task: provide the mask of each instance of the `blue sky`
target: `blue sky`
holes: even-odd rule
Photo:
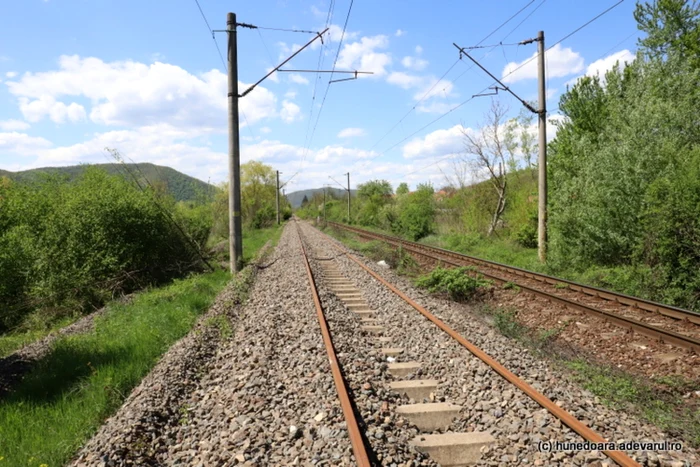
[[[475,98],[428,126],[423,127],[492,84],[492,79],[459,55],[452,42],[468,47],[477,44],[519,10],[524,10],[481,44],[516,43],[544,31],[548,47],[612,5],[617,0],[510,0],[486,2],[354,0],[344,36],[342,32],[351,0],[277,0],[241,1],[199,0],[212,29],[225,29],[226,12],[235,11],[239,21],[263,27],[322,30],[331,9],[330,32],[295,58],[287,68],[331,69],[341,44],[335,69],[375,72],[369,77],[328,85],[329,75],[276,73],[241,100],[241,161],[260,160],[281,171],[283,180],[295,175],[286,190],[318,187],[350,170],[352,186],[376,177],[412,185],[429,180],[437,187],[442,186],[456,156],[463,152],[462,131],[477,129],[491,103],[488,97]],[[114,148],[133,161],[166,165],[206,181],[220,182],[227,178],[226,72],[195,0],[155,1],[109,0],[24,0],[15,2],[3,1],[0,10],[0,168],[14,171],[37,167],[109,162],[105,147]],[[633,61],[638,33],[632,14],[635,2],[628,0],[546,53],[549,117],[556,119],[558,99],[568,83],[583,75],[603,72],[617,61]],[[314,35],[279,31],[238,29],[238,51],[240,92]],[[471,54],[499,78],[534,55],[536,44],[477,49]],[[514,91],[527,100],[537,97],[535,60],[505,78]],[[496,97],[516,117],[522,105],[503,92]],[[216,40],[226,58],[226,34],[217,32]]]

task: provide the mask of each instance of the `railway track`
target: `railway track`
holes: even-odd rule
[[[323,338],[330,360],[336,388],[346,419],[349,435],[358,465],[369,465],[371,446],[362,436],[355,412],[359,410],[352,401],[337,361],[332,335],[340,330],[329,329],[317,285],[319,278],[357,319],[362,322],[361,331],[366,338],[375,342],[390,362],[387,369],[397,380],[389,384],[391,390],[409,396],[412,403],[396,406],[396,411],[416,425],[421,433],[410,442],[419,452],[428,453],[434,461],[443,466],[471,465],[478,462],[484,449],[494,443],[495,439],[487,432],[472,431],[444,433],[463,407],[447,402],[433,402],[437,386],[442,382],[429,379],[412,379],[411,375],[420,371],[421,363],[403,359],[404,349],[393,345],[392,338],[386,335],[387,325],[377,318],[379,313],[370,307],[363,297],[363,291],[355,286],[354,282],[343,274],[337,264],[337,257],[343,256],[361,268],[368,275],[376,280],[464,348],[585,440],[594,443],[606,443],[604,438],[536,389],[465,338],[403,292],[366,266],[358,259],[337,245],[332,246],[336,252],[336,259],[332,256],[318,259],[319,267],[315,274],[308,257],[308,250],[298,222],[296,227]],[[641,465],[620,450],[603,450],[608,457],[624,467]]]
[[[700,340],[696,337],[700,331],[700,314],[687,310],[633,297],[603,289],[584,285],[569,281],[435,247],[405,240],[395,237],[337,223],[329,222],[334,227],[352,232],[363,238],[382,241],[404,249],[409,252],[449,266],[473,266],[482,275],[500,284],[510,282],[529,293],[597,317],[623,328],[640,334],[652,339],[677,346],[700,354]],[[665,320],[659,323],[658,319]]]

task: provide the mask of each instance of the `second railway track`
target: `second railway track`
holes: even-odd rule
[[[352,369],[346,378],[349,397],[362,399],[354,402],[359,430],[365,433],[363,444],[373,465],[401,465],[392,462],[390,443],[407,443],[442,465],[465,465],[471,461],[483,465],[501,465],[522,462],[538,465],[591,464],[605,460],[595,454],[557,453],[542,457],[537,455],[535,444],[548,436],[553,440],[602,442],[625,430],[601,423],[584,414],[584,422],[577,419],[583,411],[575,403],[569,404],[560,389],[554,391],[554,400],[540,392],[542,383],[530,384],[510,371],[431,313],[336,244],[330,245],[327,237],[321,242],[319,232],[298,224],[306,251],[313,256],[309,264],[309,277],[319,291],[318,307],[345,308],[343,319],[355,319],[354,325],[339,325],[334,318],[328,320],[328,327],[342,366]],[[641,465],[623,452],[612,450],[604,453],[620,465]],[[364,371],[365,378],[357,379],[357,367],[378,359],[390,362]],[[406,418],[416,436],[406,439],[406,426],[400,426],[403,439],[394,429]],[[390,297],[384,308],[375,305],[385,293],[377,293],[378,288],[385,289]],[[395,311],[397,300],[402,303],[403,312]],[[499,407],[484,414],[483,407]],[[465,349],[480,360],[465,356]],[[604,429],[602,435],[596,432],[595,427]],[[360,352],[366,348],[368,353],[364,358]],[[537,434],[528,433],[534,425]],[[419,465],[435,465],[422,461]],[[454,374],[444,370],[454,368]],[[429,319],[423,321],[418,313]],[[473,376],[460,375],[466,371]],[[570,405],[574,412],[565,410]],[[409,307],[414,313],[405,313]]]
[[[363,238],[383,241],[395,246],[404,248],[407,252],[418,255],[449,266],[473,266],[485,277],[499,283],[510,282],[520,287],[525,291],[559,303],[569,308],[584,312],[645,336],[700,354],[700,314],[690,311],[645,300],[533,272],[406,240],[342,224],[328,222],[334,227],[352,232]]]

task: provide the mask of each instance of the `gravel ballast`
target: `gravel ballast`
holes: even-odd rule
[[[306,223],[290,221],[266,267],[260,267],[246,303],[235,306],[231,287],[227,287],[191,333],[174,345],[120,408],[78,454],[73,465],[287,466],[356,465],[318,323],[300,247],[297,225],[301,230],[335,348],[373,464],[392,467],[435,466],[436,462],[410,446],[419,431],[395,410],[398,406],[415,402],[388,389],[390,382],[400,379],[436,379],[440,383],[435,394],[425,402],[448,402],[463,407],[446,432],[485,431],[497,440],[483,452],[479,465],[615,465],[602,452],[539,452],[538,441],[584,441],[580,437],[488,367],[343,254],[349,249]],[[609,441],[674,441],[669,436],[627,414],[606,407],[562,373],[474,316],[468,306],[429,296],[392,271],[353,253],[356,257],[476,345]],[[392,342],[385,346],[375,335],[362,332],[360,319],[332,292],[326,270],[331,264],[360,291]],[[627,452],[642,465],[667,466],[700,465],[699,453],[685,447],[682,452]],[[379,350],[387,346],[405,349],[396,361],[418,361],[422,369],[406,378],[393,378],[388,372],[388,358]],[[209,324],[217,316],[229,319],[230,335]]]
[[[307,225],[303,225],[304,237],[317,256],[334,257],[339,270],[362,290],[363,296],[393,339],[392,347],[403,347],[405,351],[398,361],[421,361],[422,369],[408,378],[423,379],[437,379],[440,383],[435,401],[444,401],[463,406],[461,413],[447,431],[488,431],[497,442],[483,454],[482,465],[615,465],[603,453],[595,451],[567,452],[538,452],[538,441],[567,441],[580,442],[584,440],[524,394],[501,377],[350,260],[330,245],[338,245],[344,252],[349,250],[338,242]],[[589,392],[580,388],[563,373],[531,355],[526,348],[506,338],[472,314],[468,306],[427,295],[393,272],[355,254],[365,264],[436,315],[454,329],[606,439],[614,442],[641,441],[678,441],[630,415],[604,406]],[[374,390],[380,409],[382,403],[390,415],[384,417],[390,430],[398,423],[405,427],[406,421],[393,414],[396,403],[407,403],[386,390],[385,357],[374,352],[363,355],[367,366],[374,361]],[[680,452],[631,451],[627,453],[643,465],[679,466],[700,464],[700,458],[695,450],[686,447]],[[337,340],[342,326],[331,325],[331,331]],[[369,425],[368,439],[379,428]],[[375,443],[381,456],[384,452],[381,443]],[[401,435],[400,442],[411,436],[410,432]],[[332,303],[333,299],[324,297],[324,302]],[[346,364],[341,355],[341,363]]]

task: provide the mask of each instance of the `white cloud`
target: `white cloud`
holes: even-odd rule
[[[401,62],[404,67],[411,70],[417,71],[421,71],[426,68],[429,62],[419,57],[423,53],[423,49],[419,44],[415,48],[416,57],[408,56],[404,57]]]
[[[602,78],[606,72],[613,68],[618,61],[623,67],[628,64],[630,64],[635,60],[636,56],[625,48],[624,50],[614,53],[606,57],[589,64],[586,70],[586,75],[592,76],[599,74]]]
[[[288,123],[292,123],[300,117],[300,107],[296,104],[290,101],[284,100],[282,104],[282,109],[280,112],[280,116],[284,122]]]
[[[289,81],[290,81],[297,84],[307,85],[309,84],[309,80],[301,75],[296,73],[291,73],[289,76]]]
[[[409,74],[404,72],[391,72],[387,78],[387,82],[398,86],[404,89],[409,89],[414,88],[421,85],[424,81],[423,77],[418,76]]]
[[[373,151],[362,150],[354,148],[348,148],[341,146],[327,146],[315,152],[313,161],[318,163],[323,162],[331,163],[346,162],[355,159],[365,159],[375,157],[376,153]]]
[[[365,130],[361,128],[356,128],[350,127],[344,129],[339,132],[337,136],[340,138],[344,138],[357,137],[363,136],[366,134]]]
[[[580,54],[574,51],[570,48],[562,48],[559,43],[545,53],[546,69],[549,78],[555,78],[562,77],[577,73],[583,70],[584,65],[584,61]],[[512,83],[523,80],[537,78],[537,51],[532,56],[519,63],[511,62],[506,65],[502,73],[502,81],[506,83]]]
[[[41,137],[33,137],[26,134],[12,131],[10,132],[0,133],[0,152],[5,153],[9,153],[24,156],[32,156],[36,155],[38,151],[43,150],[52,146],[51,142]]]
[[[0,121],[0,130],[5,131],[22,131],[31,127],[28,123],[18,120],[12,119],[8,119],[10,120]]]
[[[339,42],[342,38],[344,42],[355,39],[359,36],[359,32],[352,32],[346,29],[343,35],[343,30],[340,26],[333,24],[329,25],[329,30],[327,34],[332,42]]]
[[[422,103],[417,106],[416,109],[417,112],[426,113],[433,113],[438,114],[447,113],[451,109],[457,105],[457,104],[445,102],[436,102],[435,101],[428,103]]]
[[[397,29],[396,33],[395,31],[395,36],[398,37],[399,37],[403,36],[406,32],[400,29]]]
[[[401,63],[404,67],[411,70],[420,71],[426,68],[429,62],[426,60],[416,57],[407,56],[402,59]]]
[[[432,98],[446,98],[451,96],[454,86],[452,82],[448,80],[439,80],[433,76],[423,76],[415,75],[403,72],[391,72],[387,78],[387,82],[398,86],[404,89],[417,89],[412,98],[417,101],[426,101]]]
[[[450,128],[433,131],[422,138],[416,138],[404,145],[402,149],[403,157],[410,159],[420,159],[445,156],[451,154],[456,154],[463,151],[463,131],[472,131],[460,125],[456,125]]]
[[[295,91],[287,91],[284,95],[285,98],[288,99],[295,99],[297,95],[297,92]]]
[[[330,42],[339,43],[342,37],[343,43],[356,39],[359,35],[359,32],[354,31],[350,31],[346,29],[344,33],[342,27],[336,24],[332,24],[328,26],[328,30],[323,36],[323,40],[326,44]],[[309,46],[312,50],[316,50],[320,48],[322,44],[320,40],[316,40]]]
[[[268,127],[263,127],[258,131],[263,134],[267,134],[271,133],[272,130]]]
[[[27,97],[19,97],[19,108],[25,118],[31,122],[37,122],[48,116],[54,123],[64,123],[67,121],[75,123],[86,119],[86,112],[83,106],[76,103],[72,103],[67,106],[65,103],[56,101],[53,97],[47,96],[42,96],[41,98],[30,101]]]
[[[273,82],[278,83],[280,82],[279,78],[279,74],[278,72],[274,72],[266,79],[268,79]],[[270,72],[274,67],[269,67],[265,69],[265,72],[266,74]],[[238,90],[241,91],[243,90]]]
[[[146,64],[130,61],[105,62],[97,58],[73,56],[60,56],[58,70],[35,73],[25,73],[20,80],[7,83],[10,93],[18,97],[29,121],[47,116],[55,120],[73,121],[82,117],[81,105],[64,105],[57,99],[68,96],[80,96],[90,101],[89,118],[98,124],[134,127],[163,123],[182,128],[198,128],[203,131],[225,131],[227,104],[227,76],[217,69],[198,75],[194,75],[177,66],[162,63]],[[277,101],[275,95],[264,87],[259,86],[239,102],[250,124],[277,115]],[[239,82],[239,88],[241,92],[250,85]]]
[[[441,97],[445,98],[450,96],[454,86],[452,82],[448,80],[438,80],[434,77],[428,77],[428,81],[421,90],[414,95],[414,99],[418,100],[423,99],[429,99],[432,97]]]
[[[12,71],[8,71],[10,72],[6,72],[5,75],[6,77],[11,79],[16,77],[18,74],[19,73]]]
[[[351,43],[345,44],[342,49],[338,59],[337,68],[343,70],[350,70],[369,71],[375,74],[366,76],[381,76],[387,73],[385,68],[391,63],[391,56],[387,53],[377,52],[377,49],[385,49],[389,42],[387,37],[383,35],[368,37],[362,37],[359,41]]]
[[[276,141],[265,140],[254,144],[244,146],[241,150],[242,163],[252,160],[271,161],[276,161],[287,160],[294,161],[300,158],[304,152],[304,148]]]
[[[583,76],[600,76],[601,81],[604,85],[606,72],[612,69],[618,61],[622,69],[636,59],[636,56],[628,50],[624,49],[601,59],[595,61],[587,66],[585,74]],[[566,82],[565,86],[573,86],[582,76],[580,76]]]
[[[132,130],[120,130],[94,134],[91,138],[83,142],[66,146],[54,147],[47,141],[33,141],[34,149],[26,153],[37,157],[20,169],[51,166],[73,165],[83,163],[99,163],[112,162],[111,157],[105,152],[106,147],[116,149],[129,160],[141,162],[150,162],[171,167],[204,180],[211,179],[218,181],[225,179],[227,171],[227,153],[214,151],[206,144],[193,144],[191,138],[196,135],[191,132],[181,130],[166,124],[159,124]],[[0,137],[0,149],[2,146],[2,137]]]
[[[311,13],[318,19],[323,19],[327,17],[327,12],[325,12],[313,5],[310,8]]]

